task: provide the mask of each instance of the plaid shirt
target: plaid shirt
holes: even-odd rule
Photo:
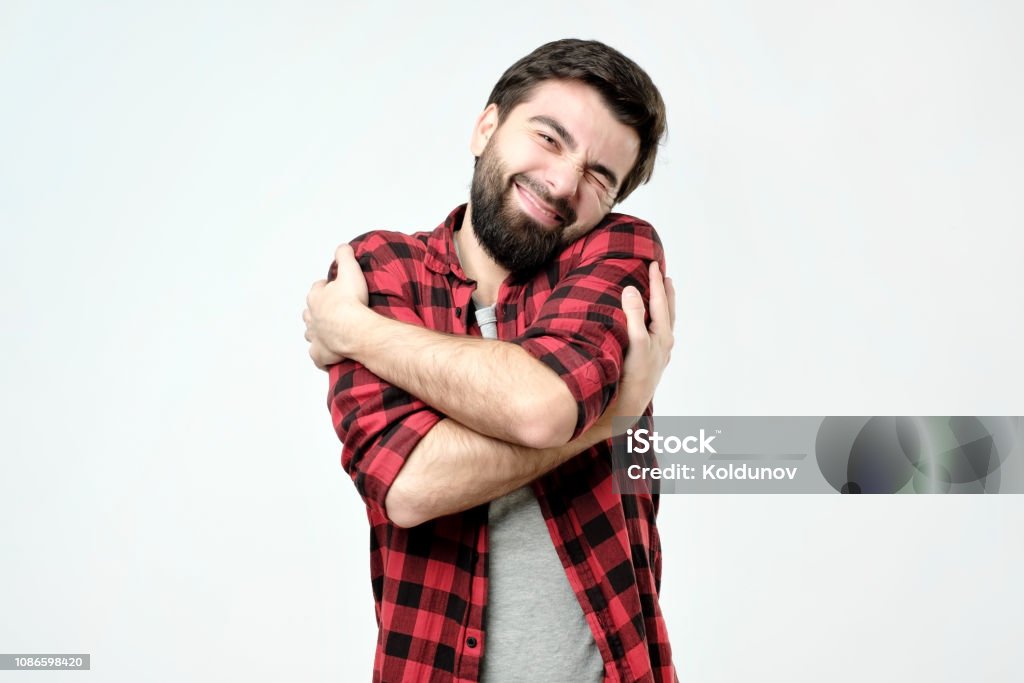
[[[410,394],[384,382],[355,361],[346,360],[330,368],[329,409],[343,448],[341,462],[366,504],[370,527],[371,580],[379,629],[373,676],[375,681],[477,681],[488,643],[482,615],[487,603],[488,519],[487,504],[407,529],[390,524],[383,505],[390,486],[417,443],[444,415]],[[612,489],[610,442],[605,441],[573,458],[531,483],[552,539],[605,663],[605,681],[676,681],[667,633],[659,602],[661,553],[656,521],[658,495],[618,495]],[[564,249],[550,267],[525,280],[508,279],[499,290],[496,310],[499,338],[519,345],[563,377],[579,407],[575,438],[602,415],[616,392],[628,339],[620,299],[621,289],[632,283],[648,298],[648,264],[655,258],[665,267],[661,242],[651,225],[630,216],[610,213],[596,228]],[[453,231],[460,228],[466,205],[456,208],[436,230],[412,235],[376,230],[351,242],[367,280],[370,306],[388,317],[447,333],[481,335],[472,315],[475,282],[466,277],[454,252]]]

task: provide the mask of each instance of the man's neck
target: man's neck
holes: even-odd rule
[[[461,229],[455,232],[453,237],[456,243],[461,266],[467,277],[477,282],[477,287],[473,297],[477,305],[486,306],[496,303],[499,286],[510,273],[490,257],[479,243],[474,232],[472,222],[472,207],[470,203],[466,209]]]

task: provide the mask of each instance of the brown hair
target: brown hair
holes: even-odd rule
[[[633,128],[638,134],[640,142],[636,163],[621,183],[615,202],[621,202],[639,185],[647,182],[652,175],[658,146],[667,131],[665,105],[658,90],[646,72],[633,61],[618,51],[598,41],[574,39],[563,39],[542,45],[507,69],[493,88],[488,101],[497,105],[500,124],[515,106],[527,100],[536,86],[546,80],[556,79],[580,81],[596,89],[618,121]]]

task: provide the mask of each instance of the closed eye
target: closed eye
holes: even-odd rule
[[[607,193],[610,189],[607,183],[600,174],[593,172],[587,172],[588,179],[597,187],[597,189],[603,193]]]

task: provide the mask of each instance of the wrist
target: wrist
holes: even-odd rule
[[[381,317],[365,305],[358,301],[345,305],[339,312],[338,319],[343,322],[336,326],[328,345],[329,350],[340,356],[361,362],[369,341],[372,337],[376,320]]]
[[[626,391],[619,395],[616,405],[616,415],[620,417],[631,417],[640,416],[650,402],[650,400],[646,400],[638,393]]]

